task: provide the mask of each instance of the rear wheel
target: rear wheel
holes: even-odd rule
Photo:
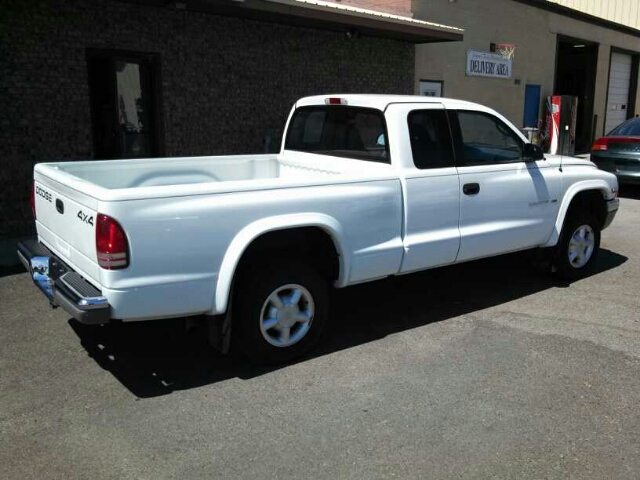
[[[573,279],[582,277],[592,272],[598,255],[601,237],[598,223],[593,216],[586,212],[575,212],[566,220],[556,253],[556,265],[558,275],[564,278]]]
[[[239,348],[255,362],[268,364],[288,362],[308,352],[321,338],[327,322],[327,306],[328,300],[327,281],[310,266],[301,262],[284,260],[270,262],[245,270],[234,293],[234,328]]]

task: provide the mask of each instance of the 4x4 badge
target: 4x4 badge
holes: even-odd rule
[[[78,218],[85,223],[86,223],[92,226],[94,225],[94,221],[93,216],[86,214],[80,210],[77,215]]]

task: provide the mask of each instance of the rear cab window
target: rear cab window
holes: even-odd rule
[[[382,112],[376,109],[338,105],[318,106],[300,107],[295,111],[290,123],[285,142],[285,149],[289,150],[362,160],[384,163],[390,163],[389,149],[385,118]]]

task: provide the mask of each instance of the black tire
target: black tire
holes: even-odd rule
[[[311,267],[304,262],[284,260],[275,260],[258,265],[252,265],[245,269],[234,290],[233,322],[232,333],[235,345],[255,363],[262,364],[279,364],[288,362],[304,355],[321,340],[326,329],[328,317],[328,289],[327,280]],[[308,330],[300,340],[289,346],[273,346],[264,336],[261,327],[263,306],[273,292],[282,287],[291,284],[302,286],[311,295],[314,306],[314,312]],[[292,330],[301,325],[295,324]]]
[[[563,230],[560,239],[556,248],[555,257],[556,275],[562,278],[570,280],[581,278],[593,273],[599,252],[601,236],[601,226],[594,216],[587,212],[573,211],[569,211],[568,216],[564,223]],[[588,260],[584,265],[577,267],[572,264],[569,258],[569,248],[572,237],[578,228],[585,225],[590,227],[593,232],[595,242],[593,252]]]

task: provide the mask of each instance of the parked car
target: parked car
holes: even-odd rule
[[[328,290],[530,248],[546,252],[560,274],[572,278],[587,274],[593,266],[600,245],[600,232],[611,223],[619,207],[616,176],[597,170],[589,160],[545,155],[500,114],[486,107],[463,101],[425,97],[366,95],[313,96],[299,100],[290,113],[280,154],[45,163],[35,165],[33,205],[38,238],[20,243],[18,253],[29,269],[36,258],[49,258],[53,293],[43,290],[53,305],[61,306],[80,322],[94,324],[198,315],[211,316],[211,329],[227,348],[230,339],[257,361],[284,362],[306,352],[322,337],[329,313]]]
[[[613,173],[617,176],[619,182],[626,184],[640,184],[640,118],[636,117],[625,122],[614,129],[608,135],[597,140],[592,147],[591,156],[591,160],[601,169]]]

